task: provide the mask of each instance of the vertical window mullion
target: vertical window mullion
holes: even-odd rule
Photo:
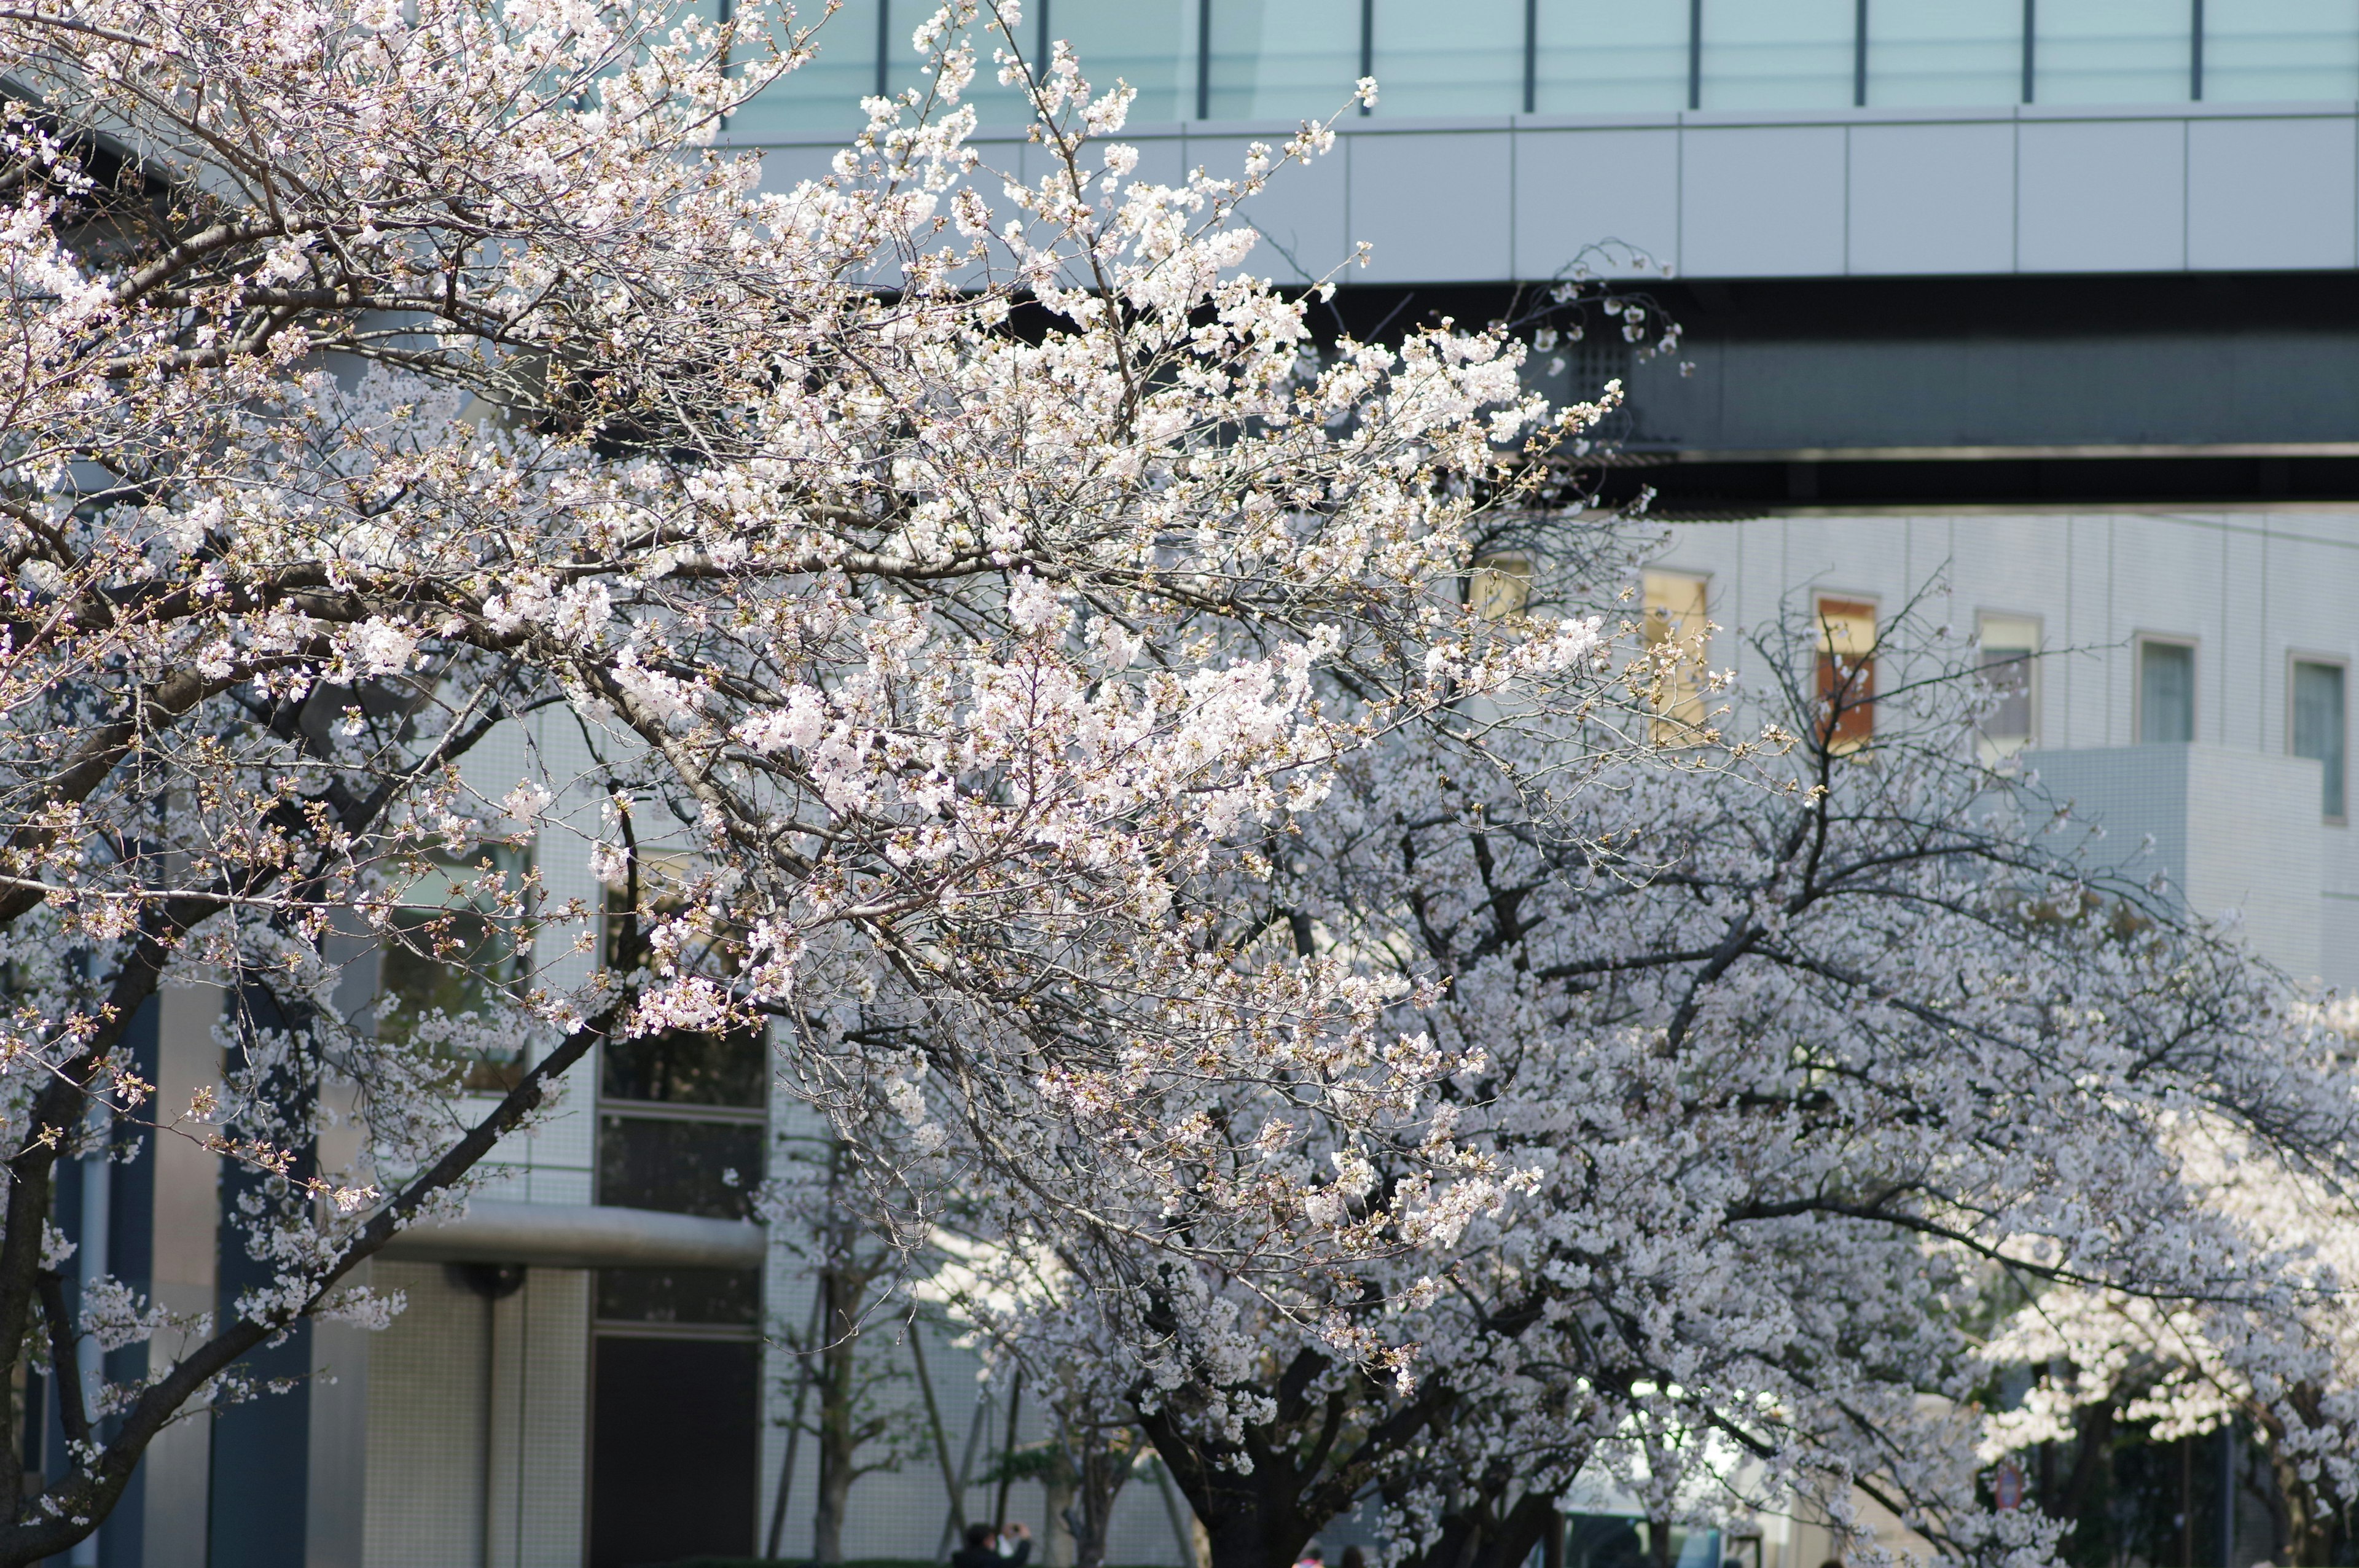
[[[1364,80],[1374,75],[1375,0],[1362,0],[1360,14],[1360,77]],[[1369,105],[1364,101],[1359,106],[1359,113],[1364,116],[1371,113]]]
[[[2204,0],[2190,0],[2190,102],[2203,102],[2205,12]]]
[[[875,44],[875,95],[880,97],[887,96],[889,92],[890,41],[890,20],[891,0],[878,0]]]
[[[1688,108],[1691,111],[1701,109],[1701,93],[1703,0],[1689,0]]]
[[[1524,24],[1522,113],[1528,114],[1536,112],[1537,82],[1538,18],[1539,0],[1525,0]]]
[[[1855,10],[1854,65],[1854,107],[1864,107],[1867,101],[1867,66],[1868,51],[1869,0],[1857,0]]]
[[[1212,58],[1212,0],[1199,0],[1198,12],[1199,34],[1197,58],[1198,74],[1195,97],[1197,120],[1209,119]]]
[[[2035,82],[2037,21],[2037,0],[2024,0],[2022,38],[2020,102],[2028,104],[2035,101]]]

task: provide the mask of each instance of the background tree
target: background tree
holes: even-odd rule
[[[1368,1262],[1299,1276],[1291,1292],[1067,1226],[1013,1194],[1010,1277],[1036,1281],[997,1325],[1005,1344],[1038,1363],[1099,1359],[1191,1502],[1223,1565],[1272,1568],[1364,1498],[1381,1501],[1403,1563],[1514,1568],[1539,1540],[1576,1476],[1616,1483],[1662,1525],[1813,1500],[1845,1524],[1856,1485],[1949,1555],[2029,1563],[2053,1547],[2056,1521],[1993,1509],[1977,1482],[1992,1292],[2090,1290],[2234,1325],[2279,1420],[2297,1419],[2301,1374],[2346,1333],[2351,1305],[2302,1241],[2231,1218],[2225,1170],[2264,1193],[2309,1192],[2323,1222],[2345,1227],[2354,1105],[2343,1041],[2295,1008],[2284,978],[2098,860],[2068,814],[1978,758],[1974,722],[1984,688],[1905,619],[1890,641],[1827,674],[1820,628],[1796,622],[1762,639],[1757,739],[1723,738],[1710,717],[1666,713],[1676,745],[1654,773],[1571,794],[1548,789],[1545,762],[1470,708],[1466,746],[1387,749],[1353,760],[1321,812],[1282,827],[1263,864],[1261,933],[1392,972],[1455,1070],[1443,1095],[1454,1152],[1496,1178]],[[1297,1143],[1314,1204],[1339,1215],[1394,1209],[1435,1170],[1309,1139]],[[1208,1120],[1278,1115],[1208,1084]],[[2344,1464],[2354,1439],[2342,1409],[2307,1429]],[[1142,1362],[1104,1358],[1113,1345],[1157,1346]]]

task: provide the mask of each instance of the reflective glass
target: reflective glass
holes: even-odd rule
[[[727,135],[733,142],[757,142],[776,137],[831,131],[850,137],[866,122],[859,103],[876,90],[880,17],[890,0],[844,0],[835,14],[813,27],[824,6],[803,5],[794,26],[811,28],[812,58],[768,87],[729,121]],[[771,33],[783,49],[787,33],[773,12]],[[914,0],[901,0],[901,8],[915,12]],[[906,53],[907,38],[897,40]]]
[[[1525,10],[1523,0],[1459,0],[1451,5],[1437,5],[1430,0],[1377,0],[1374,7],[1374,72],[1381,91],[1376,114],[1388,117],[1501,114],[1519,111],[1523,101]]]
[[[749,1191],[762,1181],[765,1130],[761,1124],[666,1119],[610,1114],[600,1118],[596,1203],[722,1218],[745,1218]]]
[[[1871,0],[1869,10],[1867,103],[1871,105],[1960,107],[2015,103],[2021,98],[2023,0]]]
[[[2035,102],[2049,104],[2184,102],[2190,93],[2191,8],[2189,0],[2041,0],[2036,8]]]
[[[1543,114],[1677,111],[1687,105],[1689,6],[1685,0],[1539,0],[1537,34],[1536,110]]]
[[[740,1325],[759,1322],[760,1274],[750,1271],[684,1268],[680,1269],[609,1269],[597,1271],[596,1317],[604,1321]]]
[[[2317,760],[2321,763],[2322,815],[2340,819],[2345,815],[2346,711],[2343,668],[2340,665],[2299,661],[2294,665],[2292,752],[2298,756]]]
[[[2203,96],[2208,102],[2306,101],[2349,101],[2359,97],[2359,12],[2346,0],[2207,0],[2204,11]]]
[[[1213,0],[1210,111],[1212,119],[1324,119],[1343,107],[1361,71],[1360,0]]]
[[[1700,106],[1705,110],[1842,108],[1854,103],[1856,0],[1703,0]]]
[[[1051,38],[1068,40],[1079,58],[1084,77],[1097,93],[1106,91],[1118,78],[1137,90],[1128,119],[1131,125],[1194,117],[1197,61],[1196,18],[1200,8],[1197,0],[1053,0],[1048,14]]]
[[[2148,744],[2189,742],[2194,739],[2194,651],[2185,644],[2149,642],[2139,645],[2138,741]]]

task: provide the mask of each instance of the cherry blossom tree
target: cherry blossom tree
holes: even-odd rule
[[[1272,1288],[1218,1264],[1136,1248],[1003,1192],[1000,1279],[967,1305],[1011,1359],[1078,1368],[1101,1401],[1127,1406],[1194,1507],[1223,1568],[1276,1568],[1340,1514],[1372,1507],[1393,1539],[1391,1560],[1437,1568],[1516,1568],[1544,1538],[1576,1477],[1626,1492],[1665,1526],[1810,1503],[1852,1524],[1855,1487],[1951,1557],[2028,1564],[2054,1549],[2058,1521],[1991,1506],[1976,1473],[2043,1413],[1988,1410],[1997,1364],[2051,1353],[2032,1330],[2063,1335],[2082,1368],[2198,1319],[2331,1497],[2349,1498],[2351,1303],[2320,1227],[2347,1241],[2354,1115],[2347,1043],[2228,932],[2177,914],[2029,778],[1995,773],[1975,746],[1981,687],[1928,629],[1903,620],[1869,665],[1820,676],[1819,628],[1792,623],[1761,639],[1759,689],[1719,694],[1729,733],[1701,707],[1671,708],[1659,767],[1572,791],[1546,788],[1545,758],[1470,719],[1466,744],[1377,749],[1351,760],[1323,808],[1273,834],[1259,888],[1261,928],[1396,976],[1452,1071],[1421,1126],[1448,1125],[1454,1154],[1487,1173],[1463,1206],[1432,1201],[1438,1164],[1326,1141],[1303,1119],[1289,1144],[1321,1213],[1418,1212],[1392,1250]],[[1207,1083],[1206,1119],[1282,1116]],[[1995,1336],[1991,1323],[2028,1296],[2038,1312]],[[1559,529],[1559,557],[1595,555]]]
[[[1448,325],[1314,353],[1301,298],[1253,277],[1236,203],[1332,139],[1315,124],[1230,177],[1148,183],[1117,141],[1129,90],[1093,88],[1070,55],[1018,59],[1014,5],[953,5],[919,27],[925,85],[884,101],[825,180],[765,190],[757,161],[705,148],[719,120],[817,45],[811,28],[745,9],[723,24],[625,0],[345,0],[230,8],[214,0],[76,0],[0,16],[5,114],[0,712],[0,943],[9,968],[0,1105],[11,1142],[0,1266],[0,1354],[53,1370],[71,1463],[0,1527],[0,1562],[45,1558],[92,1530],[166,1422],[257,1390],[239,1359],[307,1314],[386,1320],[349,1272],[399,1228],[455,1206],[479,1164],[602,1040],[777,1022],[786,1069],[885,1191],[950,1146],[1109,1237],[1265,1281],[1343,1264],[1484,1206],[1484,1175],[1416,1107],[1457,1065],[1395,1011],[1413,981],[1342,953],[1237,944],[1232,862],[1315,808],[1350,758],[1491,693],[1501,730],[1557,733],[1549,769],[1593,777],[1641,747],[1600,720],[1618,701],[1610,631],[1586,620],[1484,622],[1459,591],[1473,541],[1543,449],[1597,412],[1551,413],[1525,390],[1515,341]],[[84,1155],[108,1119],[201,1140],[249,1173],[237,1219],[269,1279],[213,1321],[171,1322],[105,1280],[70,1303],[49,1215],[57,1161]],[[223,989],[223,1076],[188,1106],[157,1106],[124,1046],[131,1019],[175,980]],[[1205,1119],[1203,1087],[1277,1096],[1335,1141],[1451,1169],[1453,1182],[1338,1210],[1278,1119]],[[984,168],[966,143],[978,47],[1032,95],[1046,170],[1029,183]],[[403,955],[471,974],[474,1005],[376,1015],[364,962]],[[82,1400],[76,1346],[154,1340],[148,1378]],[[604,908],[549,895],[537,870],[582,854],[609,887]],[[579,739],[490,777],[492,747],[563,724]],[[863,998],[906,998],[934,1027],[868,1029]],[[352,1162],[321,1164],[329,1124],[360,1130]]]

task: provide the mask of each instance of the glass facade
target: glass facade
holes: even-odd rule
[[[1855,100],[1856,0],[1704,0],[1698,106],[1704,109],[1820,109],[1850,106]]]
[[[1688,106],[1690,6],[1682,0],[1551,0],[1538,7],[1535,20],[1534,109],[1540,114],[1599,114],[1675,111]]]
[[[1879,106],[1970,107],[2013,104],[2021,99],[2023,81],[2022,0],[1872,0],[1867,52],[1867,103]]]
[[[1469,0],[1446,7],[1423,0],[1035,0],[1026,6],[1017,43],[1029,57],[1056,38],[1071,42],[1095,86],[1121,78],[1137,89],[1133,124],[1197,119],[1294,121],[1335,114],[1364,70],[1379,81],[1378,118],[1462,117],[1506,114],[1839,110],[1852,106],[1952,107],[2353,100],[2359,95],[2359,11],[2346,0]],[[921,80],[909,39],[921,0],[846,0],[816,37],[817,57],[742,114],[729,129],[742,142],[857,126],[857,100],[883,81],[898,89]],[[996,83],[986,63],[971,94],[986,126],[1021,118],[1020,96]],[[997,36],[978,38],[986,62]]]
[[[1465,0],[1441,6],[1426,0],[1375,0],[1371,15],[1373,70],[1381,89],[1377,113],[1393,117],[1484,115],[1521,109],[1526,19],[1524,0]]]

